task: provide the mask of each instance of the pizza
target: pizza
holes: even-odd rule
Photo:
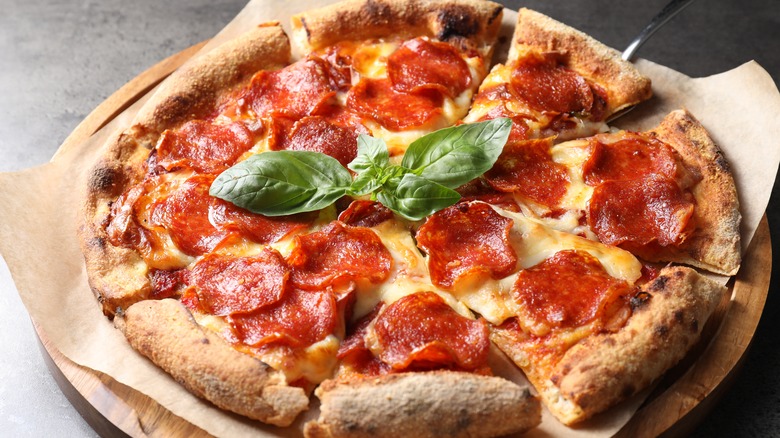
[[[277,22],[265,23],[193,60],[166,80],[128,126],[115,133],[104,147],[87,183],[80,237],[90,284],[102,309],[134,348],[195,395],[224,410],[283,429],[299,428],[305,436],[497,436],[525,432],[539,425],[543,405],[565,426],[580,423],[648,387],[688,353],[727,290],[705,273],[732,275],[739,269],[739,204],[728,164],[702,124],[684,108],[669,114],[656,128],[642,133],[611,128],[611,119],[651,97],[651,82],[615,52],[587,35],[532,10],[520,10],[506,63],[492,65],[504,8],[483,0],[351,0],[293,15],[290,37]],[[508,379],[497,364],[508,360],[528,377],[529,387]],[[311,409],[319,413],[303,426],[295,422]],[[302,55],[292,59],[293,44]]]

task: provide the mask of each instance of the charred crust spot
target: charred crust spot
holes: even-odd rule
[[[353,421],[345,421],[344,428],[348,431],[352,432],[360,430],[359,429],[359,425]]]
[[[652,297],[652,295],[643,291],[637,292],[637,294],[630,298],[630,302],[629,303],[632,310],[635,310],[644,306]]]
[[[303,28],[306,34],[307,41],[308,39],[309,41],[311,37],[311,33],[309,28],[304,17],[301,17],[300,20],[301,27]]]
[[[452,431],[454,435],[458,432],[467,428],[472,424],[473,420],[469,414],[468,410],[461,408],[459,414],[458,418],[456,422],[456,429]]]
[[[722,153],[718,152],[716,155],[714,162],[721,170],[727,173],[730,173],[730,166],[728,162],[725,158]]]
[[[192,99],[188,96],[182,94],[178,94],[172,96],[163,103],[162,108],[168,111],[161,111],[161,113],[170,113],[174,118],[180,115],[187,110],[185,109],[189,107],[193,104]]]
[[[681,310],[676,310],[673,314],[674,320],[678,323],[682,324],[684,321],[684,312]]]
[[[90,245],[101,249],[106,247],[106,242],[104,238],[102,237],[96,237],[90,240]]]
[[[369,22],[375,26],[379,26],[386,23],[391,14],[389,5],[373,0],[369,0],[364,5],[362,9],[364,16],[369,18]]]
[[[494,20],[498,18],[501,14],[503,10],[503,6],[498,6],[493,10],[492,14],[488,20],[488,24],[492,24]]]
[[[656,326],[655,325],[654,330],[655,334],[662,338],[666,338],[668,336],[669,332],[669,327],[665,325],[661,324],[660,324]]]
[[[560,382],[562,378],[563,377],[559,374],[555,374],[550,377],[550,381],[554,384],[558,386]]]
[[[206,345],[210,344],[210,342],[208,338],[204,337],[205,338],[201,338],[200,343]]]
[[[682,270],[678,270],[674,272],[674,276],[678,279],[680,279],[684,278],[686,274]]]
[[[122,173],[115,168],[111,167],[99,167],[94,170],[88,182],[90,190],[107,193],[111,194],[117,187],[121,186],[122,178]]]
[[[472,13],[468,9],[452,6],[445,9],[438,13],[437,21],[440,23],[441,27],[436,36],[442,41],[447,41],[453,38],[460,37],[467,38],[479,33],[479,24]]]
[[[651,284],[649,288],[651,291],[658,292],[664,291],[666,289],[667,283],[670,279],[666,276],[660,276],[654,280]]]
[[[698,333],[699,331],[699,327],[698,320],[695,318],[693,318],[692,322],[691,320],[690,328],[693,333]]]

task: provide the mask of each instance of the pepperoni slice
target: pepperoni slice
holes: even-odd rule
[[[608,180],[625,180],[642,178],[650,174],[656,174],[674,179],[678,172],[678,162],[675,150],[658,140],[644,137],[637,134],[630,134],[624,139],[610,143],[600,142],[598,136],[590,143],[590,154],[583,167],[583,175],[586,183],[594,187]]]
[[[513,66],[510,82],[513,93],[528,104],[531,108],[541,112],[578,113],[590,114],[594,112],[599,112],[601,98],[594,97],[594,91],[586,80],[577,73],[566,68],[559,63],[556,54],[531,54],[520,60]],[[593,114],[594,118],[602,117],[602,114]]]
[[[275,217],[268,217],[248,211],[228,202],[215,198],[211,201],[209,213],[211,221],[218,229],[233,233],[258,243],[267,244],[276,242],[295,232],[300,231],[308,227],[317,217],[317,212]]]
[[[151,269],[149,277],[152,288],[149,298],[156,299],[160,299],[169,298],[175,296],[180,289],[188,283],[189,279],[186,269],[167,270]]]
[[[284,116],[296,119],[328,110],[337,89],[337,84],[331,76],[331,65],[319,57],[311,56],[277,71],[261,71],[252,78],[251,82],[240,98],[243,102],[243,106],[250,108],[259,116]]]
[[[275,150],[299,150],[320,152],[335,158],[345,167],[357,156],[357,138],[360,133],[369,134],[368,130],[357,122],[350,125],[346,123],[339,123],[331,118],[319,116],[309,116],[295,122],[284,135],[278,136],[271,148]]]
[[[533,120],[530,116],[520,114],[516,114],[509,110],[504,103],[499,103],[499,104],[492,106],[490,110],[483,116],[478,121],[492,120],[498,118],[509,118],[513,121],[507,143],[511,143],[529,139],[532,134],[528,125],[528,121]]]
[[[227,318],[235,330],[239,341],[249,346],[260,347],[271,345],[283,345],[295,348],[304,348],[321,340],[333,333],[339,320],[335,298],[329,291],[307,291],[291,288],[285,292],[282,300],[270,306],[261,308],[249,314],[235,314]]]
[[[513,225],[513,221],[499,214],[488,205],[483,203],[457,204],[433,214],[419,230],[417,236],[418,246],[428,253],[428,264],[432,282],[436,285],[450,291],[456,283],[467,278],[478,278],[485,274],[495,279],[506,277],[514,271],[517,263],[517,256],[509,241],[509,233]]]
[[[202,173],[218,173],[230,166],[245,152],[253,146],[254,138],[250,131],[244,124],[236,122],[224,125],[215,124],[204,121],[190,121],[176,130],[169,130],[164,132],[156,148],[157,158],[157,164],[169,171],[177,168],[186,167]]]
[[[537,323],[553,328],[575,328],[586,324],[612,312],[612,303],[620,297],[628,297],[634,288],[625,281],[611,277],[595,257],[586,252],[573,250],[564,250],[530,268],[520,271],[512,290],[513,297],[523,308],[527,315]]]
[[[349,328],[349,333],[341,344],[336,357],[341,360],[342,364],[346,365],[351,373],[362,375],[374,376],[384,374],[390,371],[390,367],[377,358],[366,345],[365,338],[369,327],[384,306],[382,302],[368,314],[360,319],[354,326]]]
[[[474,320],[458,314],[437,294],[432,292],[420,292],[403,297],[391,304],[377,317],[374,326],[378,347],[378,357],[395,370],[416,369],[426,369],[442,367],[451,367],[468,370],[474,370],[486,366],[490,342],[488,329],[484,319]]]
[[[224,316],[239,313],[248,313],[260,308],[274,304],[282,298],[289,275],[289,271],[281,255],[275,250],[267,248],[256,256],[248,257],[236,257],[213,254],[207,255],[194,266],[191,273],[192,283],[196,286],[200,304],[209,314]]]
[[[164,197],[168,196],[172,183],[160,183],[158,179],[152,177],[132,187],[112,203],[110,219],[106,227],[106,231],[109,242],[116,246],[134,249],[139,253],[149,267],[162,270],[168,270],[182,268],[187,263],[172,254],[166,247],[167,243],[162,235],[166,230],[149,222],[150,211],[159,197]]]
[[[552,138],[538,140],[530,140],[507,144],[493,167],[485,174],[485,178],[492,187],[503,192],[515,192],[523,197],[551,208],[557,206],[567,191],[569,184],[568,170],[565,165],[554,162],[550,153],[550,149],[553,145]]]
[[[412,94],[399,92],[394,89],[389,79],[371,79],[365,78],[349,91],[347,98],[347,108],[364,117],[371,118],[384,127],[396,131],[410,129],[427,124],[442,113],[441,105],[443,101],[440,93],[420,93]]]
[[[108,239],[111,245],[132,248],[140,248],[143,238],[142,231],[136,220],[136,210],[135,205],[146,193],[146,189],[143,182],[130,188],[120,195],[111,205],[110,216],[110,220],[106,228]]]
[[[206,175],[199,175],[190,178],[183,182],[168,196],[153,203],[150,208],[149,220],[151,225],[165,227],[175,245],[184,253],[195,256],[204,254],[211,251],[226,237],[227,233],[214,227],[209,220],[209,209],[212,199],[208,193],[214,177]]]
[[[480,201],[494,205],[506,210],[516,212],[520,211],[519,207],[513,196],[510,194],[498,191],[491,187],[484,178],[477,178],[455,189],[461,196],[460,203],[467,203],[473,201]]]
[[[387,73],[395,90],[407,93],[414,93],[425,90],[436,90],[451,98],[456,97],[469,87],[471,83],[471,74],[468,66],[458,50],[450,44],[439,42],[435,42],[421,38],[416,38],[405,42],[387,58]]]
[[[335,220],[320,231],[296,237],[294,247],[286,262],[293,268],[292,278],[294,285],[307,289],[320,289],[340,282],[364,279],[374,283],[379,283],[387,279],[392,265],[392,257],[389,251],[374,232],[367,228],[347,226]]]
[[[588,224],[603,243],[620,246],[632,250],[654,243],[662,246],[679,245],[687,238],[694,224],[693,219],[694,203],[690,193],[682,191],[675,181],[658,175],[650,175],[644,178],[625,181],[606,181],[595,188],[589,204]]]
[[[347,225],[362,227],[373,227],[393,218],[393,214],[391,210],[386,207],[382,204],[377,202],[364,200],[355,200],[350,203],[346,210],[340,213],[338,220]]]

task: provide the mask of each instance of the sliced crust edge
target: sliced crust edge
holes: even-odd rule
[[[503,8],[500,4],[488,1],[474,0],[348,0],[292,16],[293,40],[306,54],[340,41],[405,36],[428,36],[459,45],[480,50],[489,58],[500,30]]]
[[[629,62],[622,59],[620,52],[607,46],[589,35],[538,12],[522,7],[518,12],[518,18],[508,58],[509,61],[517,59],[524,45],[545,52],[559,52],[565,57],[568,67],[585,77],[595,82],[607,91],[608,95],[607,117],[650,98],[652,94],[651,80],[644,76]]]
[[[736,186],[728,163],[720,150],[701,123],[686,110],[677,110],[668,114],[657,127],[648,132],[675,148],[688,168],[694,171],[701,179],[692,190],[697,203],[693,213],[697,228],[683,244],[681,254],[673,254],[660,260],[654,259],[648,254],[641,254],[651,261],[670,261],[686,264],[724,275],[736,275],[741,262],[741,239],[740,230],[741,216]]]
[[[287,386],[282,376],[259,360],[233,349],[217,335],[199,326],[190,313],[181,303],[172,299],[158,300],[145,300],[132,305],[122,315],[115,318],[115,324],[124,334],[131,346],[169,374],[192,393],[211,402],[218,407],[267,423],[279,426],[289,426],[300,413],[308,408],[309,399],[302,388]]]
[[[512,339],[494,331],[492,338],[499,348],[519,364],[538,391],[544,403],[553,415],[566,425],[573,425],[604,411],[644,389],[682,359],[699,340],[703,327],[727,291],[726,287],[700,274],[692,268],[677,266],[663,268],[657,278],[641,287],[651,297],[635,303],[632,316],[619,331],[590,336],[570,348],[552,369],[541,369],[528,362],[524,353],[513,345]]]
[[[527,388],[523,388],[503,378],[450,371],[391,374],[376,377],[347,380],[329,380],[322,383],[314,393],[321,399],[320,418],[306,423],[304,432],[307,437],[381,437],[414,436],[419,438],[444,436],[459,437],[489,437],[525,432],[541,423],[541,405]]]

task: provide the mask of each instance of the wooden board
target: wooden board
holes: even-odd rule
[[[720,396],[729,386],[749,347],[765,304],[770,280],[772,258],[768,222],[764,217],[743,260],[743,267],[730,285],[732,292],[731,300],[723,302],[705,329],[704,342],[695,348],[681,364],[668,372],[633,418],[616,436],[623,437],[685,436],[701,421]],[[170,412],[148,397],[114,380],[109,376],[78,365],[63,356],[49,341],[39,326],[35,325],[47,364],[63,392],[90,425],[102,436],[166,437],[175,436],[202,437],[209,436],[206,432]],[[86,139],[151,89],[198,51],[206,43],[201,43],[168,58],[136,77],[101,104],[74,130],[61,147],[61,151]]]

